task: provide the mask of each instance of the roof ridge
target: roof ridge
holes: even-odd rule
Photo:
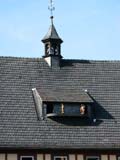
[[[75,61],[88,62],[120,62],[120,60],[98,60],[84,59],[70,59],[66,58],[68,59],[62,59],[62,61]],[[0,60],[2,58],[10,59],[8,58],[17,59],[32,59],[36,60],[39,59],[40,60],[44,58],[40,57],[23,57],[9,56],[0,56]]]
[[[85,59],[61,59],[64,61],[76,61],[87,62],[85,61],[92,62],[120,62],[120,60],[99,60]]]
[[[4,58],[9,59],[9,58],[16,59],[42,59],[44,58],[36,57],[21,57],[9,56],[0,56],[0,58]]]

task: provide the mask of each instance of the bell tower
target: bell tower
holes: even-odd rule
[[[49,29],[47,33],[42,40],[42,41],[44,44],[45,49],[44,53],[45,52],[43,57],[45,58],[45,59],[51,67],[56,64],[57,65],[59,66],[60,65],[60,61],[62,57],[61,52],[61,43],[63,42],[61,38],[59,36],[55,28],[53,21],[54,17],[53,16],[53,11],[55,8],[53,6],[53,0],[50,0],[50,5],[49,10],[51,11],[51,15],[50,20],[51,18],[51,24]]]
[[[63,42],[59,36],[57,32],[53,23],[53,15],[51,18],[51,25],[48,32],[42,40],[43,44],[44,42],[45,48],[45,53],[44,57],[53,56],[57,56],[62,57],[61,54],[61,43]]]

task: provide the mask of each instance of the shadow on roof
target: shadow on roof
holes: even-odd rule
[[[98,119],[103,119],[101,120],[108,119],[115,119],[106,109],[93,98],[90,94],[89,92],[88,94],[90,97],[94,102],[94,110],[95,118]]]
[[[84,63],[88,64],[92,63],[88,60],[67,60],[63,59],[61,62],[61,67],[70,66],[75,66],[72,64],[79,63]]]
[[[90,118],[84,117],[85,118],[81,117],[83,118],[79,117],[51,117],[52,120],[57,122],[58,123],[59,123],[70,126],[97,126],[101,124],[103,121],[104,123],[104,120],[110,119],[114,119],[114,117],[102,106],[88,93],[88,95],[92,98],[93,102],[93,106],[90,106],[94,108],[93,109],[94,118]]]
[[[102,120],[97,120],[96,122],[92,122],[94,121],[88,118],[73,117],[51,117],[52,120],[58,122],[56,123],[60,123],[68,126],[97,126],[101,124],[102,122]]]

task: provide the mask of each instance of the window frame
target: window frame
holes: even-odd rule
[[[22,160],[22,158],[32,158],[32,160],[35,160],[34,156],[20,156],[20,160]]]
[[[98,156],[86,156],[86,160],[88,160],[90,158],[97,158],[97,160],[100,160],[100,157]]]
[[[118,155],[117,160],[120,160],[120,156],[119,157]]]
[[[65,160],[68,160],[68,157],[66,156],[54,156],[54,160],[56,160],[56,158],[65,158]]]

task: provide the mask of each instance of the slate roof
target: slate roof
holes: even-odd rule
[[[93,101],[89,95],[83,90],[75,89],[77,90],[72,89],[60,88],[59,89],[55,87],[54,89],[53,87],[50,89],[46,89],[42,88],[42,89],[39,88],[38,90],[39,94],[42,99],[43,102],[63,102],[67,103],[65,102],[76,103],[89,103],[93,102]]]
[[[4,57],[0,57],[0,148],[36,148],[41,149],[54,148],[58,149],[62,148],[70,149],[95,148],[112,148],[110,149],[120,148],[120,80],[120,61],[94,61],[72,60],[63,60],[61,69],[55,68],[51,69],[43,59],[31,58],[22,58]],[[70,89],[75,92],[79,90],[83,90],[87,89],[91,98],[95,101],[95,110],[97,121],[92,123],[84,122],[84,123],[78,118],[58,118],[52,119],[48,118],[44,120],[38,120],[36,114],[35,105],[32,93],[32,88],[41,88],[47,90],[54,88],[57,90],[62,89]]]

